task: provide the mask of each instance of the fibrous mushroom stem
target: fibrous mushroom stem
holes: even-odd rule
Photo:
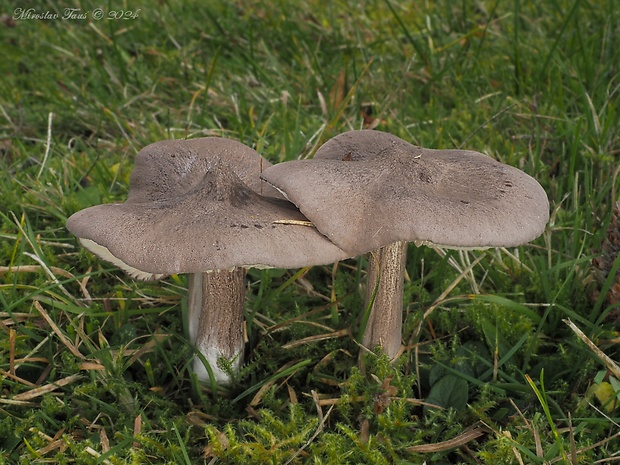
[[[190,343],[195,344],[198,333],[199,324],[202,307],[202,273],[188,274],[188,330]]]
[[[370,304],[376,286],[377,290],[362,340],[362,344],[369,349],[379,346],[390,358],[394,358],[400,350],[401,343],[404,275],[406,262],[407,242],[399,241],[373,251],[369,256],[369,266],[367,276],[366,305]]]
[[[189,331],[190,339],[205,358],[209,364],[216,382],[222,386],[231,382],[231,374],[238,371],[243,361],[244,339],[243,323],[244,318],[245,282],[246,269],[242,268],[235,268],[231,270],[222,270],[205,273],[197,273],[190,276],[188,305],[189,309]],[[209,373],[202,360],[197,355],[194,360],[194,370],[199,380],[205,382],[211,379]],[[223,360],[227,367],[221,365]]]

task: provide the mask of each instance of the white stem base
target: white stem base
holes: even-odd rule
[[[242,268],[236,268],[231,271],[214,271],[207,273],[197,273],[190,276],[188,305],[189,309],[189,331],[190,339],[207,361],[212,371],[215,382],[220,385],[225,385],[231,383],[231,375],[238,372],[243,362],[244,342],[243,323],[244,319],[245,283],[246,270]],[[207,369],[202,360],[197,355],[193,362],[193,368],[200,382],[210,382],[211,378]],[[222,369],[218,360],[223,358],[230,369]]]
[[[201,350],[202,355],[203,355],[211,368],[216,384],[220,386],[224,386],[229,385],[232,381],[230,372],[227,370],[223,370],[218,367],[218,359],[225,357],[221,352],[216,349],[208,349]],[[197,377],[198,381],[207,384],[211,382],[211,377],[204,363],[198,356],[194,356],[193,363],[193,370]],[[234,373],[238,373],[242,363],[242,349],[233,360],[227,357],[230,364],[231,371]]]

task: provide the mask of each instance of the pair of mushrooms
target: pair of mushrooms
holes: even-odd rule
[[[548,220],[548,202],[545,192],[535,180],[523,172],[476,152],[455,150],[432,150],[416,147],[392,135],[380,131],[362,130],[346,132],[328,141],[316,153],[314,159],[271,164],[248,146],[228,139],[206,138],[181,141],[163,141],[147,146],[138,153],[130,182],[131,186],[126,203],[91,207],[68,218],[67,226],[87,249],[139,279],[158,279],[171,273],[190,273],[189,288],[190,338],[199,352],[193,366],[199,380],[227,384],[231,373],[217,362],[221,357],[232,362],[233,372],[241,365],[244,347],[243,324],[246,268],[297,268],[331,263],[373,251],[369,261],[367,303],[373,304],[362,343],[368,347],[380,346],[392,358],[400,350],[402,319],[402,292],[407,242],[453,248],[480,248],[521,245],[541,235]]]

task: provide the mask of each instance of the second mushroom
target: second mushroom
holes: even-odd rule
[[[478,248],[519,246],[535,239],[543,232],[549,216],[547,195],[538,182],[522,171],[477,152],[462,150],[432,150],[418,147],[388,133],[371,130],[359,130],[340,134],[321,146],[312,160],[300,160],[281,163],[265,170],[261,177],[276,188],[299,208],[318,230],[349,255],[360,255],[370,251],[367,290],[367,305],[373,305],[361,344],[368,347],[380,346],[390,358],[395,357],[401,348],[402,310],[402,292],[408,242],[448,248]],[[375,282],[377,291],[373,301]]]

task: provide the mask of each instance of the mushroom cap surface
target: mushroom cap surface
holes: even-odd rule
[[[130,180],[130,187],[127,200],[135,203],[142,202],[150,202],[160,199],[175,197],[180,193],[187,192],[202,182],[203,177],[215,160],[220,160],[223,165],[229,167],[245,185],[260,195],[279,198],[283,198],[274,188],[260,179],[260,173],[272,164],[255,150],[238,141],[220,137],[206,137],[184,140],[166,140],[155,142],[141,149],[136,156]]]
[[[264,267],[293,268],[330,263],[349,257],[311,226],[295,206],[283,198],[275,198],[278,192],[267,186],[261,188],[259,177],[261,168],[269,165],[265,159],[259,164],[260,155],[242,144],[228,139],[207,138],[187,141],[167,141],[152,144],[138,153],[132,174],[129,194],[126,203],[99,205],[77,212],[67,220],[67,228],[77,236],[85,247],[140,279],[156,279],[171,273],[194,273],[238,267]],[[255,162],[249,169],[245,163],[250,149]],[[274,196],[263,196],[256,193],[262,189]]]
[[[266,169],[261,176],[293,202],[317,229],[345,251],[357,255],[401,240],[453,248],[480,248],[521,245],[535,239],[543,232],[549,217],[549,206],[546,194],[538,182],[521,170],[501,163],[481,153],[465,150],[435,150],[418,147],[390,134],[372,130],[360,130],[343,133],[325,143],[316,153],[314,159],[284,162]]]

